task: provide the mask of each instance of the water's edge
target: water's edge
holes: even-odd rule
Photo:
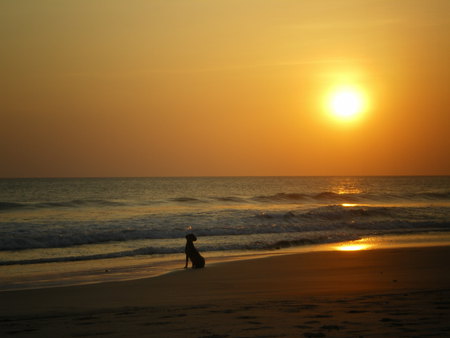
[[[19,290],[74,286],[99,283],[118,282],[140,279],[151,278],[184,270],[185,257],[183,253],[148,258],[148,256],[128,257],[121,259],[107,259],[95,261],[87,267],[83,262],[78,262],[50,263],[43,263],[33,272],[34,265],[29,267],[21,265],[0,267],[0,275],[5,276],[0,283],[0,292]],[[243,260],[250,260],[276,256],[326,251],[342,251],[373,250],[391,248],[431,247],[436,246],[450,246],[450,232],[431,232],[425,234],[393,235],[374,236],[352,241],[306,245],[275,250],[265,250],[254,252],[244,251],[203,253],[206,258],[208,266]]]

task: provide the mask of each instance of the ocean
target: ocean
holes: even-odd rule
[[[343,243],[363,243],[367,246],[382,243],[386,246],[417,245],[450,245],[450,176],[420,177],[209,177],[187,178],[60,178],[0,179],[0,290],[88,283],[154,276],[182,268],[184,263],[185,234],[194,233],[198,238],[196,246],[209,263],[290,252],[336,247]]]

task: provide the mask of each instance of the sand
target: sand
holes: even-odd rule
[[[0,336],[5,337],[87,337],[91,336],[126,337],[337,337],[395,337],[450,336],[450,247],[441,247],[387,249],[345,252],[318,252],[277,256],[260,259],[224,263],[197,270],[183,270],[157,277],[130,281],[55,288],[0,292]]]

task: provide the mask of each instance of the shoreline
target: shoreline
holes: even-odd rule
[[[38,265],[14,265],[0,266],[0,275],[4,276],[0,282],[0,292],[5,292],[17,290],[27,290],[47,288],[75,286],[106,283],[115,281],[122,282],[149,278],[153,278],[183,270],[184,260],[184,254],[179,253],[155,258],[146,256],[103,259],[88,261],[83,261],[48,263],[42,263]],[[326,243],[257,251],[203,252],[207,261],[207,267],[237,261],[250,260],[296,254],[301,254],[313,252],[326,252],[354,250],[375,250],[387,248],[418,247],[429,247],[450,245],[450,232],[430,232],[428,233],[374,236],[346,242]],[[46,269],[49,273],[41,272],[39,274],[27,273],[28,269],[32,271],[37,266],[42,270]]]
[[[64,336],[106,334],[110,336],[185,336],[189,337],[208,336],[250,336],[263,333],[270,336],[317,334],[316,338],[330,334],[341,336],[376,336],[384,334],[400,336],[406,334],[419,336],[425,334],[448,335],[450,331],[450,272],[450,246],[437,246],[351,251],[315,252],[274,256],[253,260],[244,260],[212,265],[204,269],[178,271],[152,278],[76,286],[0,292],[2,331],[6,336]]]

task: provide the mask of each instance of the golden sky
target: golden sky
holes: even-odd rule
[[[0,177],[165,176],[280,175],[421,175],[450,174],[450,1],[446,0],[303,0],[39,0],[5,0],[0,2]],[[354,119],[338,119],[330,114],[328,101],[331,92],[343,84],[364,91],[365,110]]]

